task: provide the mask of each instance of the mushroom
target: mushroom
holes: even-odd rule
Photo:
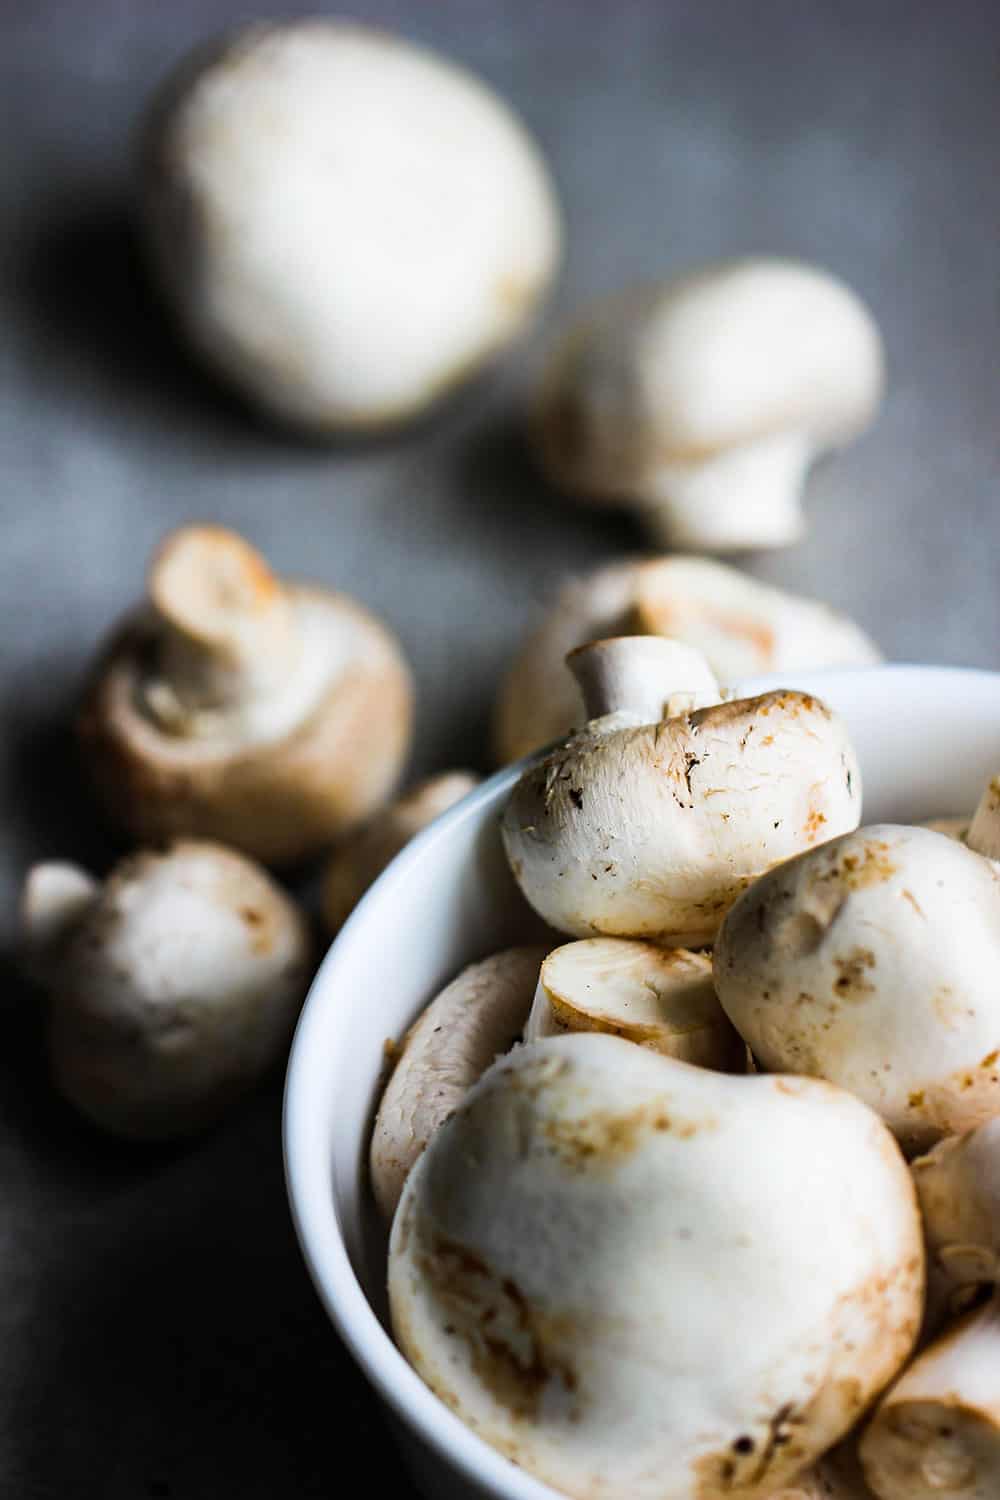
[[[921,1354],[885,1395],[860,1443],[860,1457],[868,1482],[879,1500],[995,1500],[1000,1491],[1000,1307],[995,1300],[964,1317]]]
[[[923,1294],[922,1243],[912,1184],[895,1144],[875,1115],[849,1095],[809,1080],[735,1077],[697,1068],[605,1034],[578,1034],[535,1041],[493,1065],[434,1139],[407,1181],[390,1239],[389,1290],[393,1330],[405,1355],[430,1388],[481,1437],[535,1476],[577,1500],[707,1500],[728,1495],[764,1500],[833,1445],[901,1366],[914,1342]]]
[[[170,535],[154,556],[148,578],[149,604],[126,618],[97,663],[78,724],[86,764],[107,814],[138,842],[186,834],[217,839],[270,863],[289,863],[316,853],[374,813],[391,793],[409,746],[412,715],[411,678],[396,641],[373,616],[345,596],[315,586],[278,581],[252,547],[232,532],[213,526],[188,526]]]
[[[875,1500],[865,1480],[851,1445],[845,1443],[801,1474],[789,1485],[769,1495],[767,1500]]]
[[[423,780],[375,816],[361,832],[344,843],[331,858],[325,873],[322,896],[324,920],[331,933],[336,933],[367,889],[390,862],[414,836],[476,787],[480,778],[467,771],[450,771]]]
[[[658,545],[715,551],[786,545],[799,539],[804,528],[799,491],[815,456],[852,439],[872,421],[884,387],[880,334],[869,312],[847,286],[817,268],[780,259],[752,259],[710,265],[670,282],[633,289],[591,309],[556,343],[535,398],[533,429],[540,459],[551,481],[581,501],[635,506]]]
[[[928,1298],[927,1327],[936,1328],[947,1316],[966,1311],[985,1288],[1000,1284],[1000,1118],[994,1118],[968,1133],[943,1139],[932,1151],[913,1162],[912,1169],[924,1224],[928,1269]]]
[[[701,649],[720,682],[727,686],[747,677],[770,672],[872,664],[881,659],[876,647],[853,622],[821,603],[773,588],[722,563],[699,557],[668,557],[611,564],[565,586],[538,628],[529,635],[503,681],[495,709],[494,738],[498,762],[507,763],[551,743],[583,724],[583,705],[575,683],[563,667],[566,654],[587,641],[623,633],[665,635]]]
[[[676,948],[710,944],[726,910],[750,882],[773,865],[858,823],[861,791],[857,761],[842,722],[815,698],[790,690],[688,710],[710,696],[704,661],[689,647],[649,636],[593,643],[572,653],[568,661],[583,691],[590,720],[585,730],[524,771],[504,810],[501,827],[509,863],[524,895],[549,925],[576,938],[598,935],[645,938]]]
[[[664,949],[649,943],[620,938],[583,939],[558,947],[542,963],[535,997],[524,1033],[525,1042],[568,1032],[602,1032],[616,1035],[689,1063],[726,1072],[746,1072],[747,1049],[721,1008],[713,987],[711,958],[705,954],[681,949]]]
[[[987,784],[971,818],[967,815],[956,815],[929,820],[921,825],[967,844],[972,849],[990,859],[1000,860],[1000,776],[994,776]]]
[[[186,58],[155,99],[143,131],[139,163],[142,223],[151,267],[192,347],[261,411],[284,422],[320,433],[373,428],[414,416],[510,344],[530,324],[562,254],[560,216],[546,165],[525,127],[485,83],[434,53],[377,28],[325,18],[239,28]]]
[[[763,877],[734,904],[721,927],[715,951],[715,983],[722,1005],[764,1069],[821,1076],[859,1095],[884,1118],[909,1154],[924,1152],[944,1136],[975,1127],[1000,1112],[1000,1002],[993,974],[1000,961],[1000,869],[958,842],[924,828],[885,824],[863,827],[794,859]]]
[[[164,852],[141,852],[122,861],[102,884],[70,864],[41,864],[29,871],[22,898],[21,921],[25,968],[48,991],[47,1044],[54,1085],[86,1118],[111,1133],[136,1140],[157,1141],[187,1136],[214,1122],[231,1101],[248,1090],[284,1055],[311,972],[311,943],[305,921],[294,904],[258,865],[231,850],[209,842],[179,841]]]
[[[405,1036],[400,1049],[393,1044],[386,1050],[399,1054],[378,1106],[370,1150],[370,1179],[376,1203],[387,1222],[392,1219],[409,1172],[433,1135],[464,1099],[466,1093],[498,1055],[508,1050],[519,1038],[530,1010],[539,968],[547,950],[544,946],[530,945],[501,951],[467,967],[432,1000]]]

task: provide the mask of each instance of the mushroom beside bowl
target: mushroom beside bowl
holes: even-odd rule
[[[421,1008],[463,965],[505,946],[546,935],[514,885],[501,848],[498,818],[524,765],[514,765],[480,786],[413,840],[374,884],[345,924],[314,981],[295,1035],[286,1084],[284,1129],[286,1173],[292,1213],[307,1266],[333,1325],[385,1405],[405,1460],[420,1491],[439,1500],[551,1500],[555,1493],[488,1446],[433,1395],[396,1349],[389,1331],[385,1288],[386,1240],[365,1180],[368,1142],[389,1040],[401,1036]],[[1000,760],[1000,673],[941,667],[897,665],[755,678],[737,686],[741,696],[786,686],[815,694],[844,717],[858,753],[864,782],[864,821],[916,822],[972,808]]]

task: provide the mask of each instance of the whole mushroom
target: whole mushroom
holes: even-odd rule
[[[180,841],[164,852],[141,852],[122,861],[102,884],[72,865],[53,863],[34,866],[24,885],[21,920],[25,968],[48,991],[47,1044],[54,1085],[81,1113],[106,1131],[135,1140],[160,1141],[186,1136],[209,1125],[283,1057],[311,974],[311,943],[306,923],[295,905],[259,866],[233,851],[208,842]]]
[[[1000,868],[952,839],[927,829],[884,824],[862,827],[787,862],[760,879],[735,903],[724,920],[715,948],[715,983],[722,1005],[764,1069],[823,1077],[857,1094],[882,1115],[909,1154],[926,1151],[944,1136],[970,1129],[1000,1113],[1000,999],[993,976],[1000,959]]]
[[[186,834],[221,840],[271,864],[290,863],[318,852],[373,814],[392,792],[408,749],[412,718],[412,680],[397,643],[379,621],[348,597],[311,585],[278,581],[259,554],[236,534],[215,526],[189,526],[170,535],[154,556],[148,578],[148,603],[125,618],[95,667],[77,726],[85,760],[98,796],[111,819],[140,843]]]
[[[584,939],[555,948],[542,963],[535,997],[524,1033],[525,1042],[568,1032],[595,1031],[615,1035],[692,1064],[729,1072],[746,1072],[747,1049],[722,1009],[713,987],[711,958],[707,954],[681,949],[665,949],[651,943],[617,938]]]
[[[407,1181],[390,1240],[389,1287],[393,1330],[404,1353],[430,1388],[481,1437],[533,1475],[578,1500],[706,1500],[731,1494],[763,1500],[826,1451],[849,1429],[910,1353],[920,1318],[923,1288],[922,1244],[912,1185],[894,1142],[876,1117],[852,1096],[809,1080],[734,1077],[693,1067],[609,1035],[579,1034],[536,1041],[493,1065],[435,1137]]]
[[[715,697],[704,659],[690,647],[648,636],[593,643],[571,654],[569,662],[582,688],[590,721],[587,728],[526,769],[505,806],[500,829],[511,868],[526,898],[551,927],[575,937],[610,936],[645,938],[675,948],[710,944],[727,909],[752,880],[781,861],[857,824],[862,790],[856,758],[842,722],[819,700],[790,690],[698,708]]]
[[[383,1093],[374,1125],[369,1160],[371,1188],[384,1219],[391,1221],[410,1170],[440,1125],[452,1114],[487,1067],[519,1039],[529,1013],[541,963],[547,950],[544,946],[530,945],[501,951],[467,967],[432,1000],[406,1034]]]
[[[752,259],[707,266],[670,282],[634,289],[590,309],[555,345],[536,396],[533,429],[541,462],[554,483],[581,501],[628,504],[636,509],[659,545],[713,551],[787,545],[804,532],[800,493],[807,470],[817,455],[851,440],[873,420],[883,388],[883,354],[878,330],[868,310],[843,283],[816,267],[779,259]]]
[[[367,889],[390,862],[414,836],[476,787],[480,778],[469,772],[457,770],[434,775],[418,783],[380,812],[357,834],[339,847],[328,863],[323,884],[322,900],[324,921],[331,934],[337,932]]]
[[[680,556],[618,562],[598,569],[563,587],[538,627],[529,634],[504,678],[494,712],[494,740],[498,762],[507,763],[553,742],[584,723],[583,703],[576,683],[563,667],[567,653],[592,640],[623,634],[663,635],[700,649],[723,687],[762,673],[872,664],[881,659],[877,648],[855,623],[819,602],[773,588],[725,564],[704,558]]]
[[[561,252],[560,215],[545,162],[521,122],[483,82],[444,59],[385,31],[342,20],[308,19],[243,27],[188,56],[154,100],[141,138],[140,177],[142,219],[151,266],[192,347],[260,410],[287,423],[320,433],[373,428],[414,416],[508,345],[528,326],[556,271]]]

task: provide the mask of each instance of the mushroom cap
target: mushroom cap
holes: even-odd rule
[[[466,1093],[498,1055],[507,1051],[520,1037],[531,1006],[540,966],[547,950],[544,946],[530,945],[501,951],[467,967],[432,1000],[408,1031],[381,1098],[373,1130],[369,1161],[372,1189],[379,1208],[387,1222],[393,1216],[409,1172],[436,1130],[463,1101]]]
[[[1000,1118],[994,1118],[968,1133],[943,1139],[930,1153],[913,1161],[912,1170],[922,1214],[928,1258],[928,1324],[935,1327],[945,1315],[963,1313],[984,1286],[1000,1284]]]
[[[715,984],[722,1004],[763,1068],[823,1077],[857,1094],[882,1115],[908,1152],[924,1151],[944,1136],[971,1128],[1000,1112],[1000,1001],[992,975],[1000,959],[1000,870],[952,839],[926,829],[885,824],[863,827],[774,869],[743,895],[725,918],[715,950]]]
[[[468,771],[449,771],[424,779],[375,816],[359,834],[337,849],[327,866],[323,882],[322,901],[324,921],[331,934],[337,932],[367,889],[391,861],[414,836],[476,787],[480,778]]]
[[[728,1072],[746,1072],[747,1049],[723,1011],[714,991],[710,956],[683,949],[664,949],[650,943],[616,938],[582,939],[553,950],[542,963],[535,997],[523,1037],[528,1042],[568,1032],[594,1031],[615,1035],[689,1063]]]
[[[231,850],[206,842],[180,841],[164,852],[141,852],[121,862],[51,952],[45,977],[49,992],[48,1045],[54,1082],[61,1093],[93,1122],[112,1133],[134,1139],[161,1140],[187,1135],[215,1121],[231,1100],[248,1089],[284,1054],[310,976],[312,955],[308,929],[296,906],[258,866]]]
[[[97,662],[77,724],[87,768],[107,816],[138,842],[151,842],[186,834],[219,840],[272,864],[289,863],[315,854],[371,815],[392,792],[410,744],[413,693],[410,674],[394,636],[370,613],[345,596],[314,586],[284,585],[302,639],[300,664],[280,690],[231,719],[221,717],[212,732],[188,734],[182,720],[176,730],[161,725],[144,707],[144,686],[156,679],[156,655],[164,633],[153,612],[140,609],[124,621]]]
[[[320,431],[374,427],[413,415],[508,344],[528,323],[555,273],[561,251],[560,214],[546,166],[529,134],[508,107],[482,82],[432,52],[380,30],[345,21],[310,19],[242,28],[188,57],[154,101],[144,133],[140,161],[142,217],[151,264],[193,347],[258,407],[284,421]]]
[[[609,502],[656,496],[665,466],[699,463],[757,442],[797,434],[812,452],[847,441],[869,424],[884,387],[881,339],[870,313],[848,287],[818,268],[782,259],[752,259],[713,264],[671,281],[630,290],[593,307],[566,332],[551,355],[536,398],[535,432],[542,461],[553,480],[580,498]]]
[[[821,603],[776,589],[718,561],[690,556],[625,561],[609,565],[566,585],[539,626],[526,639],[504,678],[495,710],[494,739],[499,762],[516,760],[582,726],[585,719],[579,690],[563,666],[567,654],[584,643],[628,631],[668,636],[699,648],[724,686],[759,673],[874,664],[881,654],[856,624]]]
[[[921,1353],[885,1395],[861,1441],[859,1452],[866,1477],[878,1500],[995,1500],[1000,1491],[1000,1309],[995,1301],[967,1315]]]
[[[862,788],[856,758],[842,722],[819,700],[798,692],[782,691],[716,705],[659,724],[603,731],[600,720],[525,771],[506,804],[500,827],[511,868],[527,900],[555,930],[579,937],[600,935],[645,938],[678,948],[710,944],[727,909],[750,882],[777,863],[858,823]]]
[[[919,1322],[923,1287],[922,1245],[912,1186],[895,1144],[875,1116],[851,1096],[807,1080],[733,1077],[686,1065],[607,1035],[581,1034],[534,1042],[493,1065],[437,1136],[409,1178],[390,1236],[389,1287],[393,1327],[399,1344],[422,1378],[473,1430],[528,1471],[579,1500],[701,1500],[730,1493],[762,1500],[838,1440],[907,1357]]]

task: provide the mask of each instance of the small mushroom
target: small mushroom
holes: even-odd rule
[[[630,291],[589,310],[559,341],[548,363],[535,401],[534,432],[541,462],[553,482],[581,501],[633,505],[659,545],[712,551],[779,546],[798,540],[804,528],[799,496],[807,470],[818,454],[847,443],[871,422],[884,386],[880,333],[867,309],[845,285],[821,270],[791,261],[759,259],[711,265],[676,280]]]
[[[880,1113],[911,1155],[928,1149],[946,1135],[965,1131],[1000,1113],[1000,1001],[993,975],[1000,962],[1000,869],[954,840],[923,828],[883,824],[861,828],[794,859],[763,877],[735,903],[722,925],[715,951],[715,984],[723,1006],[764,1069],[823,1077],[857,1094]]]
[[[370,1152],[370,1179],[375,1199],[386,1221],[391,1221],[410,1170],[440,1125],[452,1114],[487,1067],[519,1039],[531,1006],[541,962],[548,950],[543,946],[531,945],[501,951],[466,968],[434,998],[407,1033],[380,1102],[374,1126]]]
[[[907,1358],[919,1324],[923,1291],[922,1242],[912,1183],[894,1143],[876,1116],[851,1096],[810,1080],[736,1077],[693,1067],[606,1034],[577,1034],[536,1041],[494,1064],[435,1137],[407,1181],[390,1239],[389,1289],[393,1331],[404,1353],[430,1388],[479,1435],[525,1470],[576,1500],[765,1500],[845,1435]]]
[[[995,1500],[1000,1493],[1000,1306],[995,1299],[986,1306],[968,1314],[921,1353],[885,1395],[861,1441],[859,1451],[866,1477],[878,1500]]]
[[[511,869],[529,903],[557,930],[579,938],[600,935],[645,938],[676,948],[710,944],[726,910],[751,881],[775,864],[858,823],[861,791],[857,762],[842,722],[815,698],[786,690],[689,711],[682,705],[708,697],[704,661],[691,648],[652,636],[593,643],[571,654],[569,662],[584,693],[589,722],[585,730],[524,771],[503,812],[502,834]]]
[[[41,864],[29,872],[22,897],[21,923],[25,968],[48,991],[47,1042],[54,1085],[86,1118],[111,1133],[136,1140],[167,1140],[191,1134],[214,1122],[231,1101],[248,1090],[284,1055],[311,973],[311,945],[305,921],[294,904],[256,864],[231,850],[206,842],[180,841],[164,852],[141,852],[121,862],[103,884],[67,864]]]
[[[548,955],[541,967],[536,994],[524,1034],[525,1042],[568,1032],[607,1032],[689,1063],[726,1072],[746,1072],[747,1049],[720,1006],[713,987],[711,957],[684,949],[664,949],[650,943],[623,939],[584,939],[559,947]]]
[[[467,771],[450,771],[425,779],[375,816],[361,832],[338,848],[327,866],[322,891],[323,914],[329,932],[336,933],[368,888],[391,861],[414,836],[476,787],[480,778]]]
[[[973,1131],[944,1139],[930,1153],[913,1161],[912,1169],[923,1219],[928,1263],[928,1327],[935,1328],[948,1316],[966,1311],[985,1288],[1000,1285],[1000,1119],[991,1119]]]
[[[107,814],[140,843],[186,834],[217,839],[270,863],[290,863],[318,852],[373,814],[390,795],[409,747],[412,716],[412,682],[398,645],[381,623],[349,598],[315,586],[278,581],[252,547],[232,532],[213,526],[189,526],[170,535],[154,556],[148,578],[149,604],[126,618],[97,663],[78,724],[86,764]]]
[[[620,634],[664,635],[699,648],[723,686],[763,673],[873,664],[881,658],[877,649],[857,625],[824,604],[776,589],[721,563],[699,557],[670,557],[610,564],[564,587],[537,629],[530,633],[504,679],[495,709],[494,740],[499,763],[517,760],[583,725],[583,704],[576,684],[563,667],[568,652],[592,640]]]
[[[192,347],[261,411],[318,434],[377,427],[414,416],[508,345],[529,325],[556,271],[561,252],[560,214],[545,162],[521,122],[485,83],[434,53],[374,27],[326,18],[244,26],[189,56],[161,90],[146,120],[140,156],[141,215],[151,266]]]

